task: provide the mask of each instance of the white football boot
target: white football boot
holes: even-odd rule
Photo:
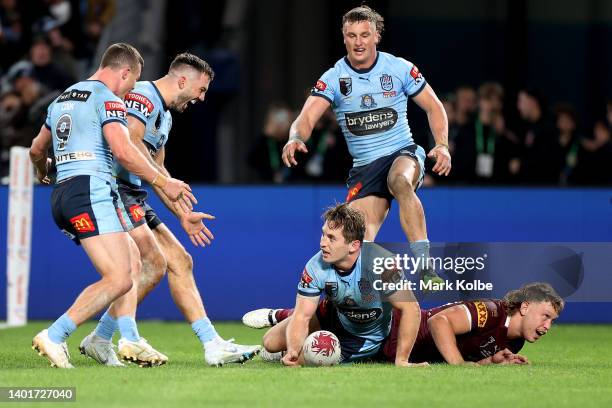
[[[139,341],[135,342],[122,338],[118,341],[118,355],[122,360],[132,362],[144,367],[160,366],[168,362],[168,357],[154,349],[146,340],[147,339],[141,337]]]
[[[125,365],[120,362],[114,349],[115,347],[112,342],[99,336],[94,332],[92,332],[82,340],[79,347],[80,353],[95,360],[99,363],[107,366],[118,367],[125,367]]]
[[[248,312],[242,317],[243,324],[249,327],[257,329],[262,328],[274,326],[278,323],[275,314],[279,309],[262,308]]]
[[[227,363],[243,363],[255,357],[259,352],[262,346],[256,345],[243,345],[235,344],[234,339],[226,340],[218,337],[204,344],[205,358],[206,363],[212,366],[217,366],[219,367]]]
[[[263,361],[268,362],[280,362],[285,353],[285,351],[275,352],[270,352],[268,351],[264,348],[262,348],[260,352],[260,356]]]
[[[50,361],[52,367],[71,369],[75,367],[69,362],[70,358],[66,342],[59,344],[55,343],[49,338],[47,328],[37,334],[33,339],[32,344],[32,348],[37,351],[39,355],[44,356]]]

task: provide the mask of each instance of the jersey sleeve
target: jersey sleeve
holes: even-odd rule
[[[319,276],[315,258],[312,258],[306,265],[302,273],[300,281],[297,288],[299,294],[303,296],[313,297],[318,296],[322,293],[324,287],[321,283],[321,279]]]
[[[44,124],[45,127],[49,130],[51,130],[51,108],[53,104],[53,102],[48,106],[47,111],[46,118]]]
[[[502,321],[504,314],[500,309],[502,305],[488,300],[482,300],[480,301],[468,301],[463,303],[467,308],[471,322],[471,331],[486,331],[497,327],[504,323]]]
[[[402,58],[398,58],[402,66],[402,73],[401,77],[403,81],[403,85],[402,90],[406,96],[413,97],[419,94],[424,88],[426,84],[426,81],[422,74],[417,67],[413,63]]]
[[[126,126],[127,126],[126,108],[123,101],[109,93],[103,93],[97,100],[97,106],[96,106],[101,126],[114,122],[118,122]]]
[[[151,98],[144,94],[136,91],[133,91],[128,93],[125,97],[125,103],[127,111],[127,114],[134,117],[140,121],[146,126],[147,121],[156,109],[156,107]]]
[[[313,87],[311,91],[311,95],[315,96],[322,97],[327,100],[330,104],[334,104],[335,96],[337,95],[336,84],[338,80],[334,67],[325,72],[317,81]]]

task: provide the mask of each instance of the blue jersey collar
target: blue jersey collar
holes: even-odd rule
[[[373,69],[376,65],[379,58],[380,53],[377,50],[377,53],[376,58],[374,62],[369,68],[359,69],[352,66],[347,56],[344,57],[344,61],[348,67],[358,74],[363,74],[368,73],[373,70]]]
[[[356,266],[359,261],[361,254],[358,257],[355,262],[349,270],[343,271],[339,271],[336,267],[335,265],[332,265],[333,268],[340,277],[346,277],[350,275],[354,270]]]
[[[152,86],[158,95],[160,99],[162,102],[163,110],[166,111],[168,110],[165,101],[156,85],[155,85],[153,81],[149,81]]]

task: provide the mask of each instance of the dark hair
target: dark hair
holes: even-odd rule
[[[101,58],[100,68],[104,68],[109,67],[113,69],[117,69],[127,65],[131,70],[136,70],[139,64],[140,68],[144,67],[144,60],[137,49],[129,44],[125,43],[115,43],[108,47]]]
[[[185,53],[180,54],[176,56],[170,65],[169,71],[177,70],[187,66],[192,68],[196,70],[201,73],[204,73],[208,75],[211,81],[213,80],[215,74],[213,70],[209,64],[205,61],[198,57],[190,53]]]
[[[331,229],[343,228],[342,234],[348,244],[356,240],[362,242],[364,238],[366,226],[365,225],[365,219],[362,213],[359,211],[350,207],[346,202],[337,206],[328,208],[322,217]]]
[[[550,284],[543,282],[533,282],[524,285],[516,290],[509,291],[504,297],[502,301],[505,309],[508,315],[513,315],[519,310],[523,302],[550,302],[557,313],[560,314],[564,307],[564,301],[553,288]]]
[[[383,35],[384,29],[384,18],[378,13],[367,5],[362,5],[352,9],[345,13],[342,19],[342,28],[347,23],[356,23],[360,22],[367,21],[375,25],[376,30],[380,37]]]
[[[566,103],[559,103],[555,105],[554,110],[556,116],[563,114],[568,115],[575,123],[577,120],[577,113],[575,109],[572,104]]]
[[[532,98],[538,103],[539,107],[543,113],[546,109],[546,105],[547,101],[545,95],[538,89],[534,87],[528,86],[527,87],[523,87],[519,92],[523,92],[531,98]]]
[[[488,99],[497,98],[502,101],[504,97],[504,90],[501,84],[496,82],[490,81],[488,82],[484,82],[478,89],[478,96],[483,99]]]

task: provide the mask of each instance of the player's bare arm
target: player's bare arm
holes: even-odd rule
[[[159,187],[153,186],[155,192],[163,203],[179,220],[182,227],[188,235],[194,246],[199,246],[204,247],[211,244],[211,240],[214,239],[212,232],[201,222],[205,219],[212,220],[216,218],[212,215],[200,212],[194,212],[190,210],[186,210],[184,206],[171,201],[165,196]],[[165,156],[165,147],[162,147],[153,159],[159,171],[167,177],[171,177],[168,171],[164,166]]]
[[[456,340],[457,335],[468,333],[471,329],[470,321],[464,306],[460,305],[456,305],[446,309],[429,318],[427,323],[437,348],[448,364],[456,365],[466,363],[458,348]]]
[[[49,167],[52,161],[48,156],[47,153],[52,141],[51,137],[52,137],[50,130],[43,125],[40,130],[38,135],[34,138],[29,152],[30,158],[35,167],[37,179],[43,184],[50,184],[50,178],[47,176]]]
[[[291,320],[288,325],[286,335],[287,351],[281,362],[286,366],[299,366],[302,358],[301,353],[304,342],[308,334],[309,326],[310,321],[316,312],[318,304],[319,296],[305,296],[297,294],[296,303],[294,312]]]
[[[162,190],[170,199],[174,201],[192,196],[190,187],[182,181],[162,175],[134,145],[130,139],[127,127],[117,122],[113,122],[105,125],[103,129],[103,134],[115,157],[127,170],[143,179],[153,185],[159,186]]]
[[[299,115],[291,125],[289,139],[283,149],[282,156],[282,160],[287,167],[291,167],[298,164],[295,158],[296,150],[304,153],[308,152],[305,142],[310,138],[314,127],[324,113],[330,106],[329,102],[323,98],[315,96],[309,96],[306,101]]]
[[[128,129],[131,141],[149,162],[159,173],[165,177],[170,178],[170,176],[163,166],[163,160],[161,167],[152,156],[144,142],[144,138],[146,131],[145,125],[139,120],[128,114]],[[167,197],[159,186],[153,186],[156,193],[168,208],[174,213],[175,211],[175,206],[187,212],[193,208],[192,201],[197,204],[197,201],[191,192],[187,194],[181,199],[174,201],[172,207],[168,207],[166,203]]]
[[[441,102],[429,84],[426,84],[424,89],[417,95],[413,99],[417,104],[420,107],[426,112],[430,128],[436,143],[435,147],[428,153],[428,157],[433,158],[436,162],[432,170],[437,174],[447,176],[451,170],[451,158],[448,146],[448,119],[444,108]]]
[[[407,367],[426,366],[429,363],[419,363],[417,364],[409,363],[409,357],[417,337],[419,329],[421,314],[419,304],[410,291],[398,291],[390,297],[390,301],[393,307],[401,311],[401,315],[398,333],[398,339],[396,353],[395,365]]]

